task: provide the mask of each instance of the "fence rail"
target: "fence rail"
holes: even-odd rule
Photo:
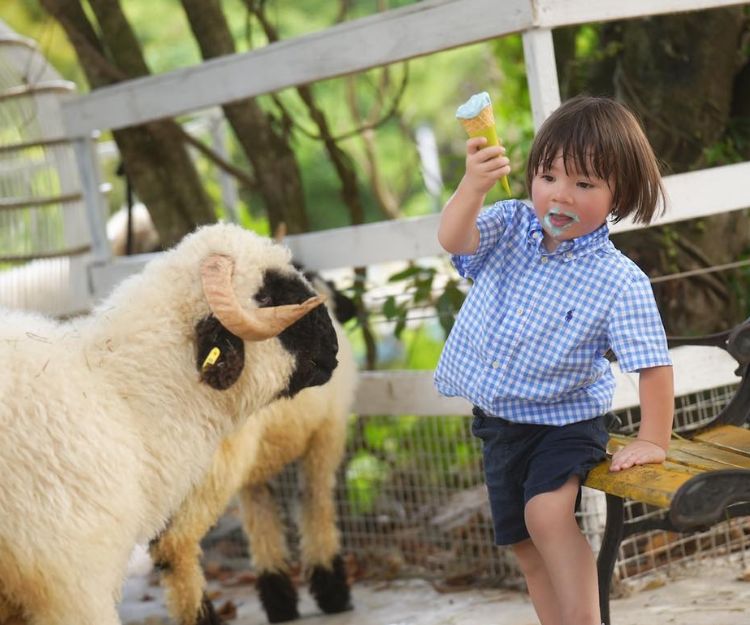
[[[68,101],[64,106],[66,124],[71,134],[85,136],[96,129],[118,129],[246,98],[352,73],[519,32],[547,31],[559,26],[744,4],[738,0],[598,0],[429,0],[337,25],[318,32],[274,43],[253,51],[217,58],[192,67],[129,81],[97,90],[89,95]]]

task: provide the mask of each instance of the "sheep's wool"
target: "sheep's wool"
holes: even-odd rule
[[[246,344],[244,369],[236,384],[220,392],[198,381],[193,341],[195,324],[210,313],[199,280],[200,261],[214,252],[234,258],[233,286],[242,306],[255,307],[252,297],[262,285],[266,269],[295,275],[287,250],[234,225],[215,225],[201,228],[148,265],[141,274],[126,279],[89,317],[62,324],[31,314],[3,311],[0,327],[0,432],[0,623],[22,614],[37,624],[113,625],[119,623],[114,604],[132,547],[155,536],[205,470],[221,437],[239,425],[237,421],[268,404],[284,389],[294,370],[295,360],[276,339]]]

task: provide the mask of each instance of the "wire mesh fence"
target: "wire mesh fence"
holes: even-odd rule
[[[34,58],[35,50],[16,39],[0,39],[0,261],[19,261],[81,253],[89,249],[89,238],[83,199],[71,145],[63,137],[60,107],[61,98],[73,92],[72,84],[48,77],[39,82],[30,82],[39,77],[28,75],[28,59]],[[18,57],[18,48],[26,51],[26,57]]]
[[[494,547],[492,525],[483,482],[480,443],[471,436],[469,417],[424,417],[404,416],[352,418],[346,455],[339,474],[336,498],[344,550],[357,576],[378,579],[422,577],[455,587],[465,583],[516,586],[522,579],[510,549]],[[623,540],[613,581],[633,580],[653,572],[669,572],[670,568],[699,558],[746,551],[750,546],[750,518],[722,522],[709,530],[688,534],[679,534],[658,530],[641,533]],[[708,422],[733,395],[734,385],[677,398],[675,431],[681,432]],[[606,518],[603,493],[585,488],[578,517],[581,527],[595,551],[599,549]],[[274,488],[289,520],[290,544],[295,545],[294,521],[300,487],[295,466],[291,466],[275,479]],[[658,517],[664,513],[642,504],[626,502],[626,520]],[[617,413],[626,428],[635,429],[640,417],[637,408]],[[231,540],[245,542],[239,531],[232,533]],[[293,546],[292,559],[298,557]]]

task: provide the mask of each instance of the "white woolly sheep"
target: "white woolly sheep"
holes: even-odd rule
[[[132,546],[156,536],[206,470],[220,440],[241,423],[241,419],[283,396],[293,396],[304,387],[327,382],[336,364],[337,341],[330,319],[309,285],[290,264],[287,250],[236,226],[216,225],[202,228],[122,283],[90,316],[62,324],[30,314],[6,311],[0,329],[0,476],[0,623],[25,622],[34,625],[118,625],[115,605]]]
[[[151,545],[152,558],[162,570],[162,582],[171,616],[181,625],[218,625],[220,621],[205,593],[205,583],[200,564],[200,540],[223,512],[232,495],[239,491],[244,530],[248,538],[261,601],[270,623],[298,619],[297,591],[290,577],[285,531],[267,482],[289,463],[300,459],[304,479],[300,532],[302,562],[310,578],[310,590],[322,610],[327,613],[340,612],[351,608],[349,587],[340,553],[340,540],[336,520],[334,497],[335,474],[344,454],[347,419],[351,412],[357,381],[357,370],[350,343],[340,325],[334,320],[339,345],[338,366],[330,381],[324,385],[303,390],[293,398],[279,400],[255,414],[222,442],[202,483],[191,492],[165,530]],[[353,316],[353,303],[338,293],[330,291],[323,282],[305,274],[318,292],[326,295],[332,313],[342,322]]]

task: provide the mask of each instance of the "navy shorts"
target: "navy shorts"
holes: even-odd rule
[[[529,538],[524,518],[525,504],[537,494],[557,490],[573,475],[579,476],[582,483],[592,468],[605,458],[608,437],[603,416],[563,426],[557,426],[513,423],[499,417],[488,416],[475,406],[471,432],[482,441],[485,477],[495,532],[495,544],[500,545],[513,544]]]

